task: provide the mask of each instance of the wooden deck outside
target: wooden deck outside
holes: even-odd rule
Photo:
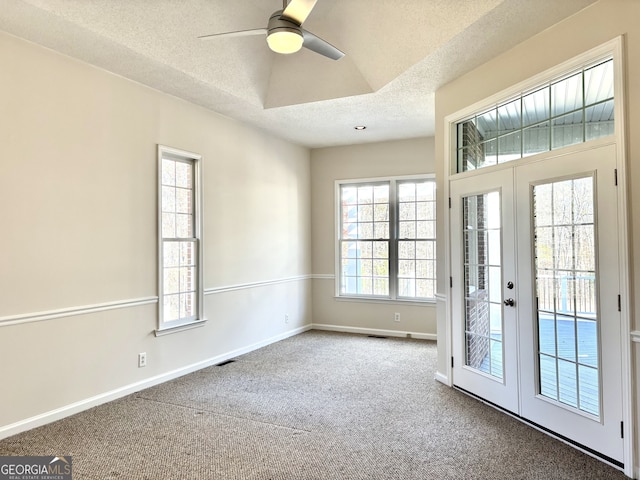
[[[539,331],[541,394],[552,399],[594,415],[599,416],[599,389],[597,324],[594,320],[558,315],[555,322],[553,314],[540,312]],[[491,334],[491,347],[479,369],[498,378],[502,378],[503,367],[501,334]]]

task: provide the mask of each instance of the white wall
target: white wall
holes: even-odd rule
[[[383,177],[434,173],[434,138],[420,138],[416,139],[317,149],[311,151],[312,203],[312,234],[313,270],[315,277],[313,284],[313,325],[325,325],[336,330],[369,331],[381,330],[394,335],[403,335],[409,333],[426,338],[434,338],[436,333],[435,306],[431,304],[417,306],[404,304],[400,302],[370,303],[335,298],[335,180]],[[401,313],[401,323],[394,322],[394,312]]]
[[[195,366],[261,345],[308,327],[311,323],[310,152],[188,103],[5,34],[0,34],[0,142],[4,148],[0,160],[0,281],[0,438],[53,417],[47,414],[76,402],[97,402]],[[205,308],[208,321],[204,327],[160,337],[153,336],[157,320],[157,143],[203,155]],[[137,368],[137,352],[147,352],[148,367]],[[119,308],[103,310],[104,303],[119,302]]]
[[[640,21],[640,0],[601,0],[586,9],[532,38],[516,46],[509,51],[436,91],[436,157],[440,160],[436,166],[439,191],[438,216],[443,214],[446,203],[443,193],[444,164],[442,160],[447,146],[444,142],[445,117],[521,82],[623,34],[625,39],[627,149],[628,153],[627,175],[630,193],[631,263],[630,267],[633,284],[640,285],[640,196],[640,137],[637,133],[640,128]],[[438,276],[439,280],[438,291],[443,294],[447,288],[444,273],[444,246],[441,242],[438,246]],[[438,371],[445,373],[448,361],[444,348],[439,348]],[[438,331],[439,347],[444,338],[446,316],[439,314]],[[640,311],[640,297],[632,287],[631,305],[635,312]],[[636,364],[634,376],[635,395],[638,396],[640,370]],[[640,325],[634,314],[631,327],[637,330]],[[445,234],[441,223],[438,231],[439,239]],[[636,446],[639,446],[637,427],[635,427]],[[640,411],[640,407],[635,404],[636,418]],[[634,351],[635,363],[639,355]]]

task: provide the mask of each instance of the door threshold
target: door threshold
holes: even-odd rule
[[[473,398],[506,414],[517,420],[518,420],[570,446],[619,470],[624,471],[624,463],[607,456],[576,441],[559,434],[551,430],[513,412],[483,398],[454,384],[453,388]]]

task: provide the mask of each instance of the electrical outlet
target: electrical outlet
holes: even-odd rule
[[[400,314],[401,313],[397,312],[394,315],[394,321],[396,322],[400,322]]]
[[[285,314],[284,318],[285,324],[288,324],[289,322],[289,318],[288,314]]]
[[[144,367],[146,367],[147,363],[146,351],[138,354],[138,366],[139,368]]]

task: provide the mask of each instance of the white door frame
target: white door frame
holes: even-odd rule
[[[456,159],[456,124],[475,113],[519,95],[575,69],[607,55],[614,58],[614,79],[615,135],[518,160],[518,165],[538,160],[542,155],[546,158],[557,157],[606,144],[615,144],[617,153],[617,193],[619,236],[619,252],[621,331],[620,343],[622,363],[621,367],[622,383],[624,451],[624,473],[631,478],[635,475],[635,450],[632,380],[630,314],[631,310],[629,231],[628,210],[626,138],[626,114],[624,52],[624,38],[620,36],[542,73],[453,114],[446,116],[444,122],[444,158],[443,199],[449,202],[449,182],[451,177],[473,176],[476,172],[455,173]],[[439,371],[436,375],[437,381],[453,386],[451,361],[453,349],[452,291],[448,287],[445,292],[438,292],[436,299],[440,304],[439,315],[443,316],[445,325],[444,344],[440,345],[439,359],[444,359],[445,371]],[[445,204],[444,226],[445,272],[446,281],[439,285],[449,285],[452,275],[451,252],[450,211]],[[506,168],[500,164],[482,170]]]

